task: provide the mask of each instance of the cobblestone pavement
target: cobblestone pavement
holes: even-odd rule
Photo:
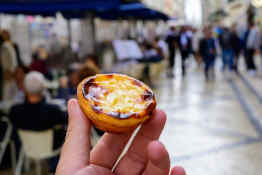
[[[262,87],[262,76],[250,77],[242,73],[239,77],[235,75],[231,76],[226,75],[217,70],[217,74],[216,81],[212,82],[206,83],[201,71],[192,70],[184,80],[178,76],[175,80],[164,79],[158,84],[156,89],[158,100],[158,107],[164,110],[167,114],[168,119],[161,140],[166,146],[171,155],[172,165],[183,165],[187,171],[187,174],[194,175],[201,175],[205,174],[212,175],[244,175],[248,174],[256,175],[260,175],[262,171]]]

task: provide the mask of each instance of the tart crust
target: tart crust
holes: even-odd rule
[[[141,82],[133,78],[126,75],[118,74],[98,74],[95,76],[89,77],[85,79],[78,85],[77,94],[80,106],[85,115],[89,118],[96,127],[106,132],[115,133],[119,133],[130,132],[134,130],[139,124],[143,123],[149,119],[154,111],[156,106],[156,102],[155,97],[152,90],[148,86]]]

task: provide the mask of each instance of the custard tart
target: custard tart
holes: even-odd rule
[[[97,128],[102,130],[106,132],[115,133],[121,133],[130,132],[134,130],[137,126],[146,121],[152,116],[152,114],[156,107],[156,102],[154,94],[152,90],[146,85],[140,81],[126,75],[120,74],[99,74],[85,79],[78,85],[77,94],[80,106],[83,112],[92,122]]]

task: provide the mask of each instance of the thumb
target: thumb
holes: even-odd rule
[[[62,149],[61,157],[58,166],[57,170],[56,175],[70,175],[74,174],[81,169],[85,167],[89,164],[90,148],[90,121],[85,116],[82,112],[79,105],[77,99],[73,99],[69,101],[68,106],[69,120],[67,134],[65,143]]]

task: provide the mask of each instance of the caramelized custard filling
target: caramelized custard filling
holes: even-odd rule
[[[150,114],[155,107],[155,98],[153,92],[146,85],[139,81],[124,75],[114,74],[109,74],[107,75],[98,75],[90,78],[84,83],[83,90],[83,94],[85,98],[89,103],[94,111],[98,113],[104,113],[115,118],[124,119],[132,117],[142,117]]]

